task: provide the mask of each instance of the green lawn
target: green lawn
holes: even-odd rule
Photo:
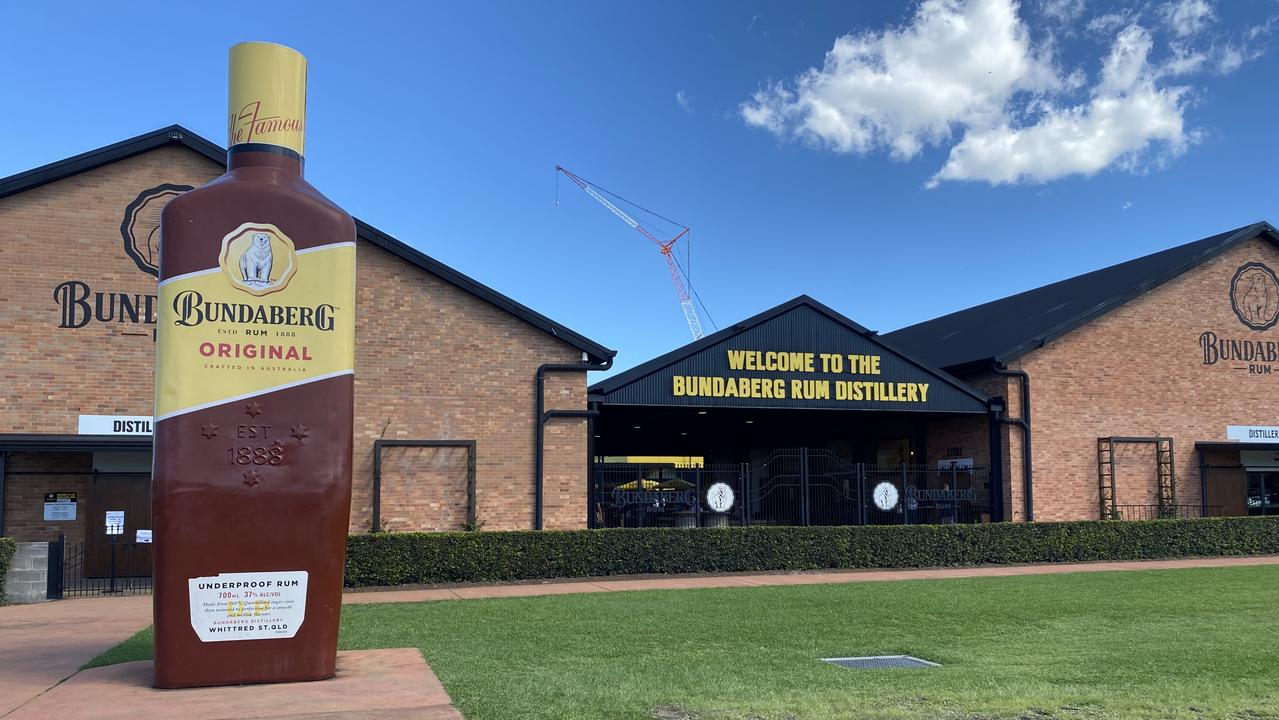
[[[878,718],[1232,718],[1254,720],[1279,717],[1279,566],[736,589],[687,590],[346,607],[343,612],[342,649],[419,646],[467,720],[697,718],[702,720]],[[910,653],[945,665],[929,670],[854,671],[820,663],[820,657]],[[147,631],[108,653],[111,663],[150,655]]]

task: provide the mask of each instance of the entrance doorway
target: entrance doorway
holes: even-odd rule
[[[1245,505],[1249,516],[1272,516],[1279,515],[1279,470],[1274,471],[1251,471],[1247,473]]]
[[[95,473],[91,480],[86,524],[83,575],[90,578],[115,577],[150,577],[152,567],[151,544],[136,542],[138,530],[148,530],[151,526],[151,488],[149,475],[137,473]],[[108,535],[106,522],[107,512],[123,512],[123,526],[119,534]]]

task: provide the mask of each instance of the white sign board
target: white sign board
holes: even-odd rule
[[[1279,442],[1279,426],[1236,426],[1232,425],[1227,427],[1227,439],[1244,442]]]
[[[44,497],[43,516],[44,521],[75,521],[77,516],[77,494],[73,492],[56,492],[54,493],[46,493]]]
[[[152,543],[152,531],[149,529],[137,529],[135,535],[135,543],[148,544]]]
[[[124,511],[114,511],[108,510],[105,514],[106,535],[122,535],[124,531],[124,519],[125,515]]]
[[[726,512],[732,508],[735,501],[735,494],[731,486],[725,483],[717,482],[710,486],[707,492],[706,501],[709,508],[715,512],[720,513]]]
[[[899,501],[899,492],[894,484],[887,482],[881,482],[872,490],[872,497],[875,505],[882,511],[886,512],[895,508]]]
[[[273,572],[223,573],[216,576],[191,578],[188,582],[192,626],[201,642],[293,638],[304,621],[308,575],[307,571],[280,571]]]
[[[78,433],[84,435],[123,435],[146,436],[152,435],[152,416],[85,415],[78,415]]]

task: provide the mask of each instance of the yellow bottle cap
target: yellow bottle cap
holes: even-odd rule
[[[304,142],[307,60],[299,52],[285,46],[267,42],[245,42],[233,46],[230,51],[229,74],[229,109],[228,148],[244,145],[268,145],[288,150],[300,157],[304,155]]]

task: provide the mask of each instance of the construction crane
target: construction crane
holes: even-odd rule
[[[690,228],[681,226],[681,230],[669,240],[663,241],[595,189],[594,185],[558,164],[555,171],[562,173],[571,181],[627,224],[653,243],[657,245],[667,264],[675,288],[676,294],[694,340],[702,339],[704,333],[700,320],[672,251],[674,244],[689,233]]]

